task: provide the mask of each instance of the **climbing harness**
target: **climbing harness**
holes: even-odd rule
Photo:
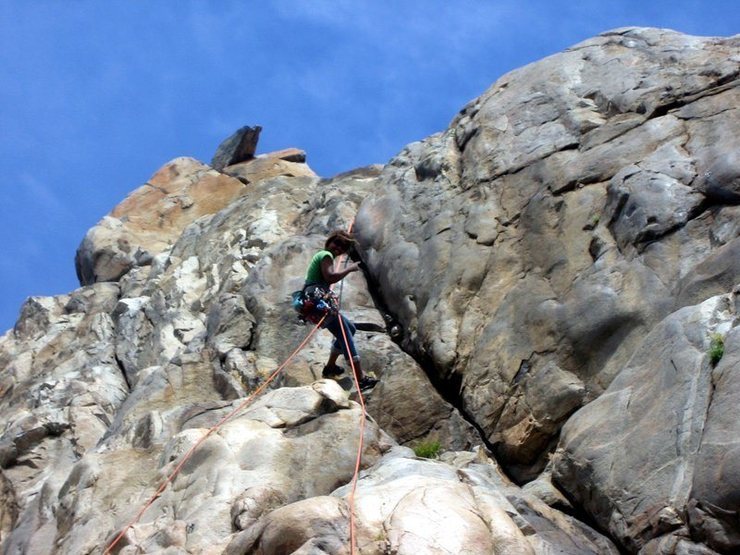
[[[306,285],[302,290],[295,291],[291,295],[293,308],[298,314],[299,321],[306,322],[316,323],[323,317],[339,313],[339,300],[336,294],[330,289],[317,285]]]
[[[338,296],[329,290],[332,299],[321,298],[315,304],[310,321],[315,324],[309,333],[299,345],[279,367],[249,396],[240,404],[205,433],[185,454],[169,475],[165,478],[159,487],[130,522],[120,532],[104,551],[104,555],[110,554],[115,547],[132,527],[139,521],[144,514],[177,476],[185,464],[204,441],[256,398],[279,374],[288,364],[305,346],[330,314],[338,312],[344,283],[340,283],[340,292]],[[364,443],[364,432],[366,421],[365,403],[353,359],[349,356],[349,361],[361,409],[359,441],[351,487],[348,497],[348,501],[350,520],[350,549],[352,555],[356,554],[355,510],[354,502]],[[307,298],[313,299],[304,293],[308,286],[304,290],[293,292],[292,306],[297,310],[296,303],[305,304]],[[347,351],[349,353],[349,344],[344,324],[340,318],[340,327]],[[318,308],[321,301],[327,305]],[[350,233],[354,222],[348,227]],[[318,311],[318,322],[314,320]]]

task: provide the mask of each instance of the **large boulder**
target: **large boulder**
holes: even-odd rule
[[[523,482],[532,478],[545,466],[561,427],[576,408],[599,396],[623,367],[651,328],[674,310],[729,291],[738,277],[736,177],[740,169],[733,153],[740,150],[739,86],[736,79],[740,40],[704,39],[656,29],[621,29],[586,41],[564,52],[507,74],[459,113],[448,130],[408,146],[385,167],[378,189],[361,206],[355,224],[364,258],[388,308],[404,329],[401,345],[426,365],[441,388],[457,396],[456,404],[475,421],[510,473]]]
[[[396,448],[363,474],[356,487],[349,485],[338,489],[329,496],[317,497],[288,505],[267,513],[234,538],[225,552],[230,555],[245,553],[276,555],[283,553],[329,553],[338,555],[350,552],[349,541],[354,541],[359,553],[376,554],[456,553],[510,555],[534,555],[540,553],[617,554],[617,550],[609,540],[574,519],[561,514],[510,484],[494,463],[479,453],[449,454],[445,462],[417,459],[408,449]],[[349,517],[351,511],[355,515],[352,522]]]
[[[242,162],[248,161],[254,158],[261,131],[261,126],[243,126],[222,142],[217,149],[211,161],[211,166],[218,171],[222,171],[225,167]]]
[[[656,538],[668,535],[683,539],[698,538],[722,554],[740,550],[740,534],[737,524],[740,513],[740,420],[738,416],[740,384],[731,377],[740,366],[740,328],[738,324],[739,301],[733,294],[711,298],[699,305],[682,308],[655,327],[603,395],[576,413],[564,427],[553,467],[554,481],[592,515],[601,528],[607,530],[633,553]],[[708,354],[713,338],[723,338],[724,353],[718,362]]]

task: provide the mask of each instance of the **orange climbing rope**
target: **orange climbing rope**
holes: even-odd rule
[[[350,493],[348,497],[348,501],[350,517],[350,546],[352,555],[356,553],[355,521],[354,500],[360,468],[362,453],[364,442],[364,431],[366,420],[365,405],[364,400],[355,368],[354,362],[351,356],[349,356],[350,363],[361,408],[359,441]],[[349,354],[349,347],[345,329],[341,317],[340,320],[340,325],[345,345],[345,349]]]
[[[352,555],[356,554],[355,510],[354,503],[356,490],[360,469],[362,455],[362,451],[364,446],[364,432],[366,421],[366,412],[364,400],[360,386],[354,362],[350,352],[346,331],[344,326],[343,319],[339,317],[340,328],[345,345],[345,351],[349,360],[356,389],[361,407],[360,428],[359,439],[352,484],[348,498],[348,502],[350,519],[350,549]],[[343,286],[343,281],[340,285],[339,305],[341,309],[341,294]],[[354,221],[353,220],[347,231],[351,233]]]
[[[270,384],[304,346],[319,328],[326,317],[325,314],[301,343],[281,365],[249,396],[244,401],[212,427],[190,448],[173,470],[165,479],[155,493],[145,504],[137,514],[123,529],[109,545],[104,552],[104,555],[111,553],[113,549],[130,529],[134,526],[148,509],[152,505],[165,489],[169,483],[173,481],[184,465],[188,461],[195,451],[206,439],[246,406]]]

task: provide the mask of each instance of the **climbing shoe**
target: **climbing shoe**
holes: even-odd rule
[[[344,373],[344,369],[342,367],[335,365],[325,365],[322,371],[322,378],[333,378],[338,376]]]
[[[379,380],[368,376],[364,376],[363,378],[359,380],[359,386],[361,390],[368,390],[373,388],[377,384]]]

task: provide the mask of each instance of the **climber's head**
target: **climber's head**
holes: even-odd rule
[[[335,255],[343,254],[349,251],[351,247],[355,244],[355,240],[351,234],[342,230],[337,230],[330,233],[325,242],[325,250],[328,250]]]

